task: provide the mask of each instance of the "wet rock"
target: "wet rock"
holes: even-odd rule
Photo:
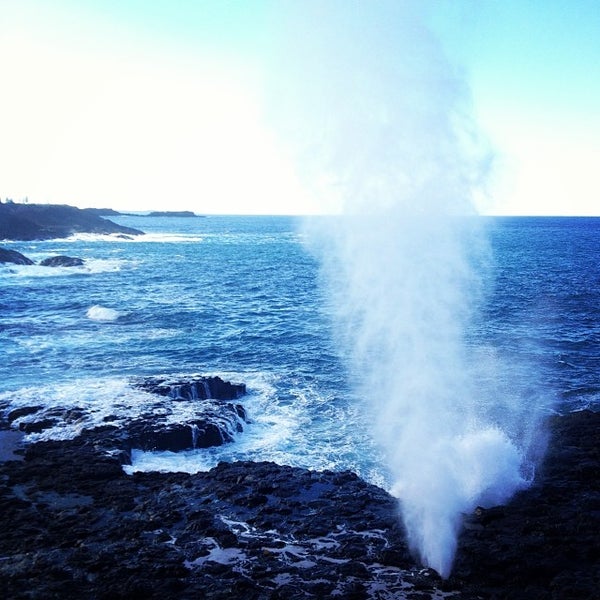
[[[349,473],[319,472],[262,462],[222,463],[207,473],[136,473],[130,477],[122,470],[123,456],[113,451],[123,432],[110,426],[84,432],[77,439],[29,444],[23,461],[0,462],[0,598],[254,598],[263,600],[274,598],[408,598],[517,599],[521,598],[590,599],[597,597],[600,517],[598,484],[600,414],[584,413],[551,419],[552,440],[548,457],[537,482],[502,508],[480,509],[465,520],[477,526],[463,531],[452,576],[446,581],[416,563],[410,554],[397,515],[397,501],[384,491]]]
[[[6,416],[7,421],[10,423],[24,416],[34,414],[43,408],[42,406],[25,406],[27,407],[22,407],[9,411]]]
[[[10,263],[20,265],[33,265],[34,262],[22,254],[16,251],[3,248],[0,247],[0,263]]]
[[[148,392],[162,396],[168,396],[174,399],[189,400],[217,399],[222,400],[234,400],[243,396],[246,392],[246,386],[242,383],[232,383],[224,380],[217,376],[202,376],[198,377],[171,379],[154,377],[139,378],[132,381],[133,386]]]
[[[205,414],[203,419],[195,419],[185,423],[181,423],[160,425],[147,420],[138,420],[128,423],[126,427],[128,443],[131,447],[146,450],[170,451],[174,452],[198,448],[207,448],[213,446],[218,446],[233,441],[233,433],[241,429],[240,419],[235,406],[227,404],[220,406],[220,411],[211,406],[210,415]]]
[[[34,421],[24,422],[20,423],[19,430],[27,434],[34,433],[39,433],[46,429],[53,427],[59,421],[54,418],[45,418],[38,421]]]
[[[157,404],[145,413],[131,418],[126,415],[108,415],[102,418],[107,425],[98,427],[98,422],[90,419],[86,409],[79,407],[64,408],[60,407],[45,409],[41,406],[21,407],[13,409],[4,406],[4,415],[10,424],[27,434],[41,433],[51,428],[59,429],[64,426],[76,424],[84,432],[94,429],[95,444],[102,444],[107,451],[118,451],[128,453],[134,448],[149,451],[178,451],[216,446],[232,442],[237,434],[242,432],[247,419],[246,411],[241,404],[227,401],[242,396],[246,389],[244,384],[233,384],[218,377],[199,377],[170,380],[153,377],[134,380],[132,386],[161,397]],[[186,407],[180,420],[173,416],[174,408],[165,409],[164,396],[172,401],[190,404],[191,410]]]
[[[600,556],[600,542],[596,532],[600,529],[600,414],[583,411],[550,420],[551,443],[539,476],[531,488],[520,493],[506,506],[478,510],[466,519],[466,530],[460,538],[456,562],[450,581],[461,581],[463,594],[470,598],[487,591],[483,597],[506,598],[595,598],[600,587],[600,572],[596,556]],[[475,523],[478,527],[468,527]]]
[[[55,267],[65,267],[82,266],[86,262],[82,259],[77,257],[71,257],[63,255],[58,255],[44,259],[38,263],[42,266]]]

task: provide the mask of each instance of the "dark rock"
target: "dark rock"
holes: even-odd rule
[[[234,406],[230,404],[221,404],[223,412],[219,414],[211,409],[211,415],[205,414],[204,419],[193,420],[186,423],[181,423],[160,425],[146,420],[138,420],[128,423],[126,427],[128,442],[131,447],[146,450],[168,450],[174,452],[196,448],[205,448],[213,446],[218,446],[233,441],[232,430],[236,432],[238,425],[238,414]]]
[[[533,487],[518,494],[507,506],[477,510],[465,520],[467,526],[460,539],[456,561],[450,582],[460,582],[466,598],[475,597],[487,588],[484,598],[594,598],[600,588],[600,571],[597,560],[600,553],[600,482],[600,413],[582,411],[550,420],[551,442],[543,465]],[[546,590],[539,596],[539,590]]]
[[[22,460],[23,456],[22,444],[23,440],[23,435],[21,432],[13,430],[6,430],[0,429],[0,462],[10,460]]]
[[[83,211],[102,217],[107,216],[120,216],[122,213],[109,208],[87,208]]]
[[[38,421],[23,422],[19,424],[19,430],[27,434],[34,433],[38,433],[44,430],[52,427],[57,424],[58,420],[54,418],[47,419],[42,419]]]
[[[481,509],[466,519],[478,527],[463,530],[453,575],[446,581],[416,563],[410,555],[397,514],[397,501],[384,491],[349,473],[316,472],[264,462],[222,463],[207,473],[137,473],[128,477],[121,468],[123,456],[109,449],[122,432],[107,426],[70,440],[29,444],[23,461],[0,462],[0,598],[198,598],[219,599],[407,598],[514,599],[596,599],[599,582],[600,479],[598,475],[600,414],[586,412],[550,419],[552,438],[547,458],[536,483],[502,508]]]
[[[235,400],[246,394],[246,386],[242,383],[232,383],[224,380],[217,376],[204,376],[185,379],[180,378],[175,380],[157,377],[149,377],[132,380],[133,386],[148,392],[163,396],[168,396],[174,399],[194,400],[201,399]]]
[[[67,205],[48,205],[0,203],[0,239],[23,240],[41,240],[67,237],[76,233],[117,234],[140,235],[144,232],[128,227],[124,227],[91,212]]]
[[[58,267],[66,267],[79,266],[83,265],[85,261],[80,258],[61,255],[50,257],[43,260],[39,263],[41,266]]]
[[[0,263],[10,263],[20,265],[33,265],[34,262],[22,254],[16,251],[3,248],[0,247]],[[0,233],[0,238],[4,237]],[[2,226],[0,224],[0,232]]]
[[[11,423],[21,417],[29,415],[34,414],[43,408],[42,406],[29,406],[27,407],[21,407],[10,411],[6,416],[9,423]]]
[[[194,417],[179,422],[167,420],[162,412],[164,401],[161,402],[159,413],[148,412],[140,416],[129,418],[125,416],[105,416],[104,422],[116,421],[118,425],[98,427],[96,421],[87,425],[87,411],[81,407],[45,409],[39,406],[21,407],[5,413],[8,423],[18,422],[19,430],[27,434],[39,433],[51,427],[79,423],[83,429],[93,428],[96,445],[101,443],[107,451],[117,451],[128,455],[133,448],[149,451],[158,450],[175,452],[197,448],[206,448],[232,442],[237,434],[242,432],[247,419],[246,411],[241,404],[229,402],[222,398],[237,398],[245,392],[245,384],[232,384],[217,377],[197,377],[188,379],[166,380],[162,378],[145,378],[133,383],[134,387],[180,402],[193,404]]]
[[[147,392],[175,400],[196,403],[198,417],[183,423],[161,423],[149,418],[137,419],[124,425],[129,446],[146,450],[163,450],[178,451],[196,448],[204,448],[221,445],[233,441],[235,434],[243,431],[243,424],[248,419],[243,405],[230,403],[225,401],[240,398],[246,391],[245,384],[233,384],[218,377],[202,377],[170,379],[155,377],[147,377],[132,381],[132,386]]]

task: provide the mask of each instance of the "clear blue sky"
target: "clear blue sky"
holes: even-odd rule
[[[165,208],[194,210],[201,213],[310,213],[333,210],[350,187],[356,193],[401,188],[406,178],[418,177],[441,156],[447,170],[452,163],[468,178],[478,169],[468,151],[460,150],[447,126],[457,111],[474,119],[478,139],[475,152],[488,170],[484,194],[479,188],[479,172],[472,177],[475,199],[482,212],[501,214],[600,214],[600,3],[594,0],[447,0],[408,2],[333,0],[314,1],[204,0],[0,0],[0,197],[134,210]]]

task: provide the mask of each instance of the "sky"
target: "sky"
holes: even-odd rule
[[[453,169],[461,183],[448,194],[467,195],[482,214],[545,215],[600,215],[600,6],[596,0],[438,0],[413,2],[392,0],[0,0],[0,198],[131,210],[190,210],[202,214],[307,214],[337,212],[351,194],[405,195],[415,204],[427,188],[422,181]]]

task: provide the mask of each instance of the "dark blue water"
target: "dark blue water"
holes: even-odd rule
[[[494,256],[493,287],[485,311],[485,336],[512,358],[517,372],[521,364],[536,371],[529,380],[545,387],[557,398],[556,410],[567,411],[598,405],[600,401],[600,218],[556,218],[506,218],[494,220],[490,232]]]
[[[2,244],[37,260],[56,253],[86,258],[85,267],[57,268],[0,265],[0,402],[4,408],[35,404],[59,407],[85,405],[90,419],[77,427],[90,426],[119,411],[133,415],[145,401],[126,385],[130,376],[189,373],[219,374],[248,384],[250,392],[246,402],[254,423],[229,448],[171,456],[138,456],[140,468],[166,464],[179,468],[205,468],[220,459],[265,459],[314,468],[350,468],[380,484],[386,480],[376,447],[354,403],[353,390],[333,342],[328,304],[319,284],[319,265],[306,247],[299,220],[291,217],[239,217],[169,218],[122,216],[114,220],[146,231],[149,235],[133,240],[92,236],[44,242],[6,242]],[[497,352],[508,366],[498,391],[515,389],[524,403],[542,394],[550,409],[565,411],[600,405],[600,219],[586,218],[488,218],[492,270],[486,275],[488,293],[469,342]],[[74,424],[51,429],[44,435],[71,436],[77,432]]]

